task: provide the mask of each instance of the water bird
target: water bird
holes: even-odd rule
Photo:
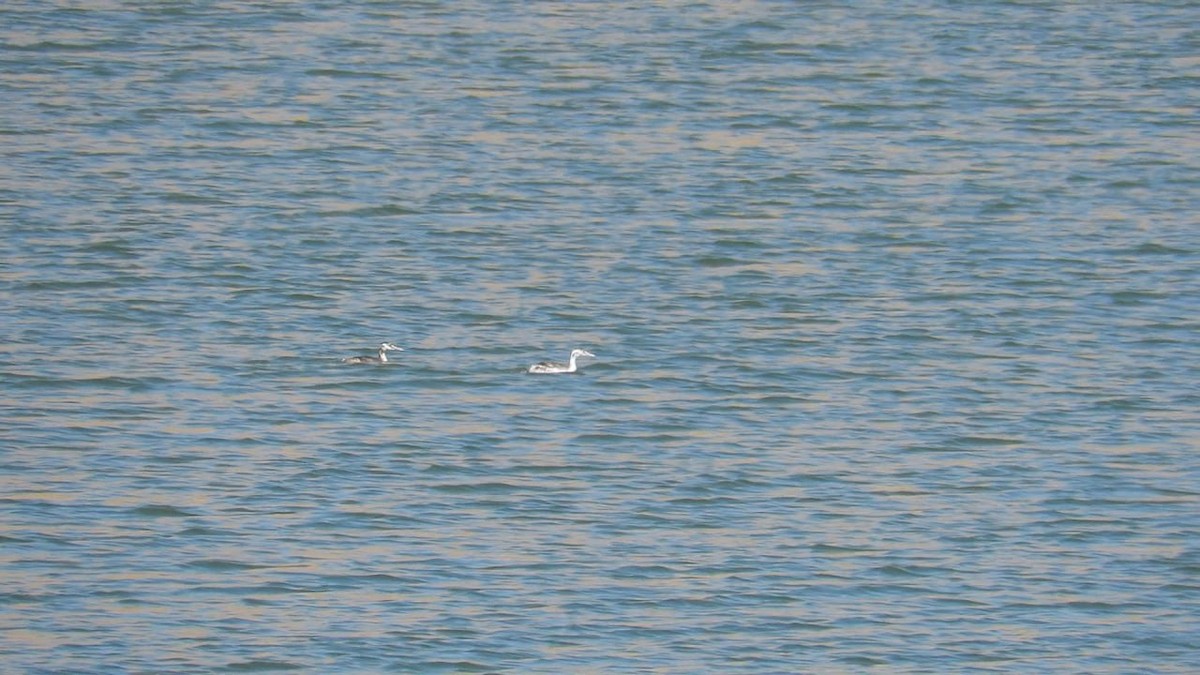
[[[389,342],[384,342],[380,344],[378,351],[378,356],[355,356],[343,358],[341,362],[349,364],[381,364],[389,362],[387,355],[387,351],[405,351],[401,347]]]
[[[591,352],[581,349],[574,349],[570,354],[568,363],[545,361],[531,365],[528,369],[528,373],[542,374],[573,373],[577,371],[577,359],[582,356],[591,357],[596,357]]]

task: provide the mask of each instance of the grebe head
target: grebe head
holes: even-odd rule
[[[392,343],[386,342],[380,344],[380,351],[404,351],[402,348]]]
[[[584,356],[591,357],[595,357],[595,355],[588,351],[581,349],[574,349],[571,354],[572,358]]]

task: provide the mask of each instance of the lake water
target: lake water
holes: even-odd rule
[[[6,672],[520,672],[524,673],[1067,672],[1197,672],[1200,604],[1200,7],[1191,2],[493,2],[112,2],[6,2],[0,12],[0,668]],[[581,347],[596,353],[577,375],[529,376],[524,367]],[[387,367],[342,365],[387,339],[406,347]]]

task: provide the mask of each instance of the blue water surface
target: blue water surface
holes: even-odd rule
[[[442,672],[446,673],[1197,672],[1200,625],[1200,123],[1200,10],[1193,2],[657,2],[10,2],[0,8],[0,668],[5,672]],[[581,347],[596,353],[576,376],[529,376],[525,366]],[[406,348],[386,367],[341,364],[388,339]]]

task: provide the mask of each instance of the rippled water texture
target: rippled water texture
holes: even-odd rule
[[[1200,10],[1191,2],[396,2],[7,2],[0,9],[0,667],[4,672],[748,672],[1194,672],[1200,669],[1200,375],[1198,371]],[[578,376],[528,376],[524,367],[580,347],[595,353]],[[406,347],[388,367],[342,365],[387,339]]]

